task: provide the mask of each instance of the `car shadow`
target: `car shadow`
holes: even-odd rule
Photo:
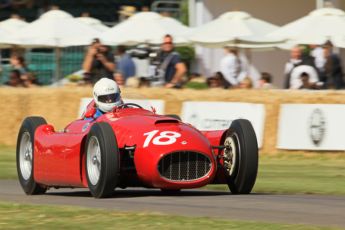
[[[175,192],[175,191],[164,192],[158,189],[116,189],[110,198],[126,198],[149,197],[153,196],[158,197],[174,197],[209,196],[225,196],[223,195],[239,196],[230,193],[232,192],[225,191],[205,190],[183,190]],[[68,191],[67,192],[65,188],[64,191],[55,190],[53,191],[48,191],[45,195],[52,196],[56,196],[77,197],[92,197],[91,193],[86,190],[80,191]],[[272,195],[267,193],[252,193],[245,196],[262,195]]]

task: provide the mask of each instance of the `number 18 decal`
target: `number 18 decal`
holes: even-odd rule
[[[143,148],[148,147],[151,141],[152,141],[152,144],[157,145],[169,145],[175,143],[177,138],[181,137],[181,134],[177,132],[171,131],[166,131],[160,132],[158,136],[154,137],[159,131],[160,130],[153,130],[153,131],[145,133],[144,132],[144,136],[147,136],[144,143]]]

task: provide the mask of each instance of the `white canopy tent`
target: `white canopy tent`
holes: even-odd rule
[[[12,45],[6,43],[11,41],[11,35],[12,35],[21,29],[28,25],[28,23],[22,20],[15,18],[10,18],[0,22],[0,48],[8,48],[12,46]]]
[[[78,17],[75,19],[85,24],[102,33],[110,29],[109,27],[105,25],[99,20],[95,18],[89,17]]]
[[[58,10],[52,10],[42,15],[39,19],[34,21],[22,29],[12,35],[10,41],[7,41],[7,43],[18,45],[26,47],[65,47],[72,46],[89,45],[93,38],[98,37],[98,32],[89,26],[82,23],[76,20],[69,14],[65,12]]]
[[[237,11],[227,12],[221,15],[217,18],[192,30],[188,37],[189,40],[195,44],[201,45],[205,47],[214,48],[218,48],[226,46],[231,46],[245,48],[264,48],[275,47],[280,44],[281,44],[282,40],[268,37],[266,35],[278,29],[276,25],[257,19],[245,12]]]
[[[7,31],[11,34],[14,33],[19,30],[23,28],[28,25],[28,23],[22,20],[15,18],[10,18],[0,22],[0,29],[6,30]]]
[[[188,42],[185,38],[185,35],[189,32],[189,28],[178,21],[172,18],[168,18],[154,12],[142,12],[134,15],[125,21],[118,24],[113,27],[108,31],[102,34],[100,37],[103,43],[109,45],[136,45],[141,43],[160,44],[165,34],[169,34],[173,36],[175,44],[184,44]]]
[[[11,33],[7,30],[0,28],[0,41],[0,48],[7,48],[11,47],[11,45],[6,43],[6,42],[10,41],[10,37],[11,39],[10,35]],[[3,41],[5,42],[1,42],[1,41]]]
[[[345,12],[339,9],[331,8],[323,8],[312,11],[308,15],[281,27],[281,28],[269,34],[269,37],[279,39],[283,39],[287,40],[287,43],[292,45],[297,44],[323,44],[328,40],[332,42],[335,46],[345,48],[345,30],[342,28],[345,28]]]

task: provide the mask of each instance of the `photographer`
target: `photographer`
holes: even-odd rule
[[[174,48],[173,39],[171,35],[165,35],[163,39],[163,43],[161,45],[161,51],[159,55],[160,63],[157,68],[157,73],[163,78],[164,78],[165,87],[168,88],[180,88],[182,85],[182,79],[184,75],[185,75],[187,70],[185,65],[181,60],[180,55],[176,52],[174,52]]]
[[[83,62],[83,70],[85,71],[84,75],[84,79],[86,82],[94,84],[96,82],[101,78],[104,77],[111,79],[113,79],[113,73],[115,69],[114,57],[110,50],[110,48],[101,44],[100,40],[96,38],[89,47]]]

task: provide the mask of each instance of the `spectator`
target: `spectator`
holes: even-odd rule
[[[319,81],[317,72],[315,68],[309,65],[299,65],[292,70],[290,76],[291,74],[289,85],[290,85],[290,89],[299,89],[302,85],[302,80],[301,78],[302,74],[307,74],[308,76],[308,81],[312,84],[318,84]]]
[[[262,72],[261,75],[261,79],[260,77],[258,88],[263,89],[270,89],[274,88],[272,84],[272,78],[271,74],[270,74],[266,72]]]
[[[324,55],[326,60],[325,67],[324,77],[322,79],[325,88],[339,89],[343,88],[344,84],[343,78],[343,74],[340,57],[336,54],[332,52],[333,46],[330,42],[329,42],[324,45]]]
[[[121,75],[125,83],[126,83],[127,79],[131,77],[135,76],[136,71],[136,67],[131,57],[127,52],[126,54],[126,47],[124,46],[118,46],[117,48],[117,52],[118,58],[116,66],[117,70],[117,73]]]
[[[221,72],[216,72],[213,76],[209,77],[206,82],[209,88],[220,88],[224,87],[224,78]]]
[[[86,82],[90,82],[93,84],[100,79],[104,77],[111,79],[113,79],[113,75],[115,68],[114,57],[111,52],[109,47],[105,46],[101,44],[100,40],[96,38],[89,47],[83,62],[84,78]]]
[[[159,55],[160,64],[158,66],[156,72],[156,78],[160,79],[160,81],[164,82],[166,88],[181,88],[182,84],[183,78],[187,71],[186,65],[181,61],[180,55],[176,52],[174,52],[174,48],[173,39],[171,35],[164,35],[163,41]]]
[[[12,54],[10,58],[10,63],[12,68],[19,71],[20,72],[20,76],[27,74],[28,71],[27,66],[26,66],[24,57],[20,56],[16,54]]]
[[[309,74],[305,72],[303,72],[300,77],[302,83],[300,87],[298,88],[301,89],[319,89],[319,87],[317,83],[310,82],[309,78]]]
[[[311,66],[311,68],[314,68],[316,73],[316,69],[312,66],[312,64],[308,58],[303,58],[302,60],[302,52],[300,47],[299,46],[295,46],[295,47],[291,49],[290,56],[290,60],[286,63],[284,72],[285,74],[285,79],[284,88],[289,89],[287,88],[291,88],[290,84],[291,82],[292,73],[295,68],[301,65]],[[300,81],[300,75],[298,75],[298,81]]]
[[[238,55],[237,49],[236,49],[229,47],[225,47],[225,55],[222,59],[220,65],[220,71],[223,75],[225,80],[225,88],[233,87],[238,87],[240,83],[243,79],[246,76],[241,74],[242,70],[241,60],[240,59]]]
[[[38,81],[37,80],[34,75],[30,72],[26,65],[24,57],[20,56],[16,54],[13,54],[10,58],[10,63],[12,67],[12,69],[18,71],[20,79],[22,85],[26,87],[30,87],[35,85],[39,85]],[[15,74],[13,73],[12,73],[10,74]]]
[[[24,87],[23,82],[20,77],[20,71],[16,69],[15,69],[10,72],[9,79],[4,85],[12,87]]]
[[[141,12],[150,12],[150,7],[148,6],[142,6],[141,8]]]
[[[132,6],[121,6],[121,10],[119,12],[118,10],[119,16],[119,20],[120,22],[126,20],[130,17],[136,13],[136,7]]]

